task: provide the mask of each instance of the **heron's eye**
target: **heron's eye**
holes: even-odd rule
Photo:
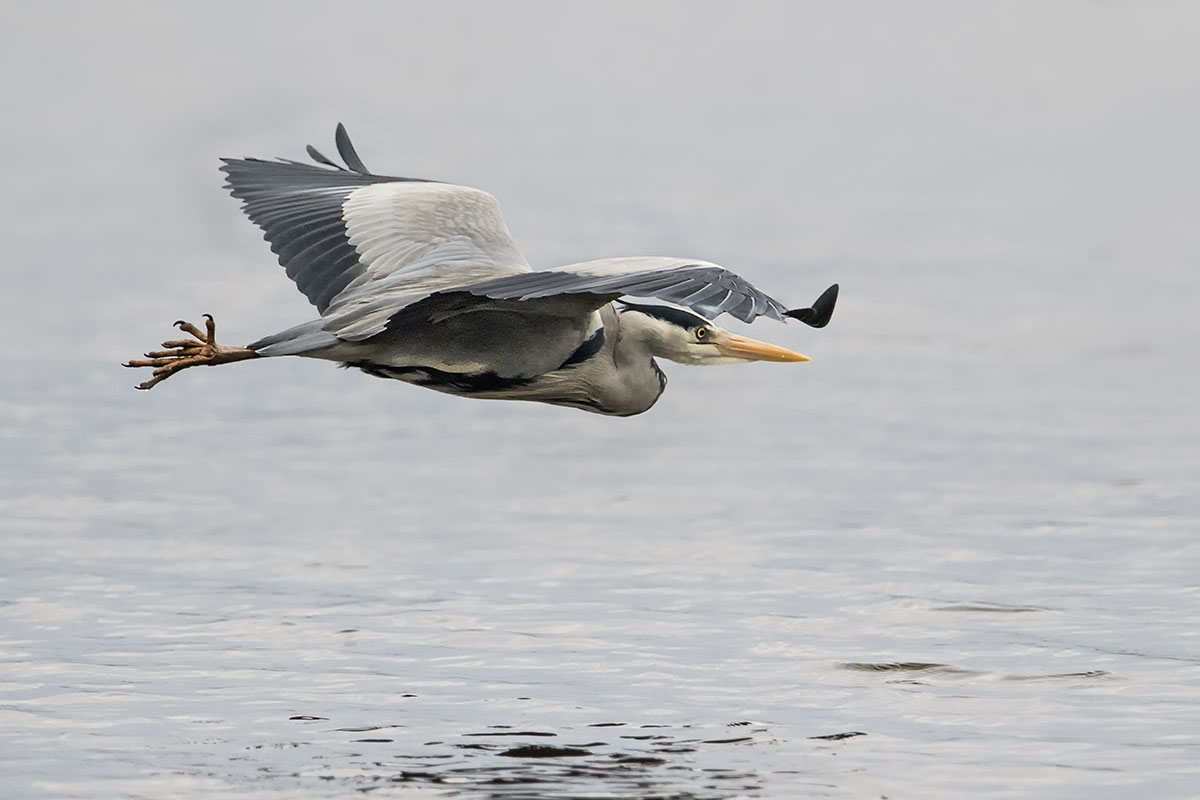
[[[696,328],[695,335],[698,340],[702,340],[706,338],[709,333],[708,329],[702,327]]]

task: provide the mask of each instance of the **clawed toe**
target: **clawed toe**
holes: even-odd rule
[[[123,363],[123,366],[131,368],[148,367],[159,367],[171,363],[167,358],[157,357],[148,357],[147,359],[137,360],[133,360]],[[152,354],[145,354],[148,356],[152,356]]]
[[[175,349],[197,347],[206,343],[193,339],[189,340],[169,340],[161,343],[161,347]]]
[[[216,343],[215,339],[216,327],[214,318],[209,314],[204,314],[206,331],[202,331],[193,324],[183,320],[178,320],[173,324],[182,331],[194,337],[200,343],[215,347]],[[180,342],[172,342],[163,344],[163,346],[177,346]],[[188,342],[192,345],[196,342]]]
[[[190,323],[182,320],[178,320],[173,324],[180,330],[193,336],[199,341],[204,342],[207,340],[206,334]]]

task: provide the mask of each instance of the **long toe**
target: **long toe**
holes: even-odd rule
[[[200,331],[197,327],[190,323],[183,320],[178,320],[173,324],[182,331],[195,337],[201,342],[208,343],[208,337],[206,333]]]
[[[189,356],[198,356],[204,354],[204,348],[199,345],[193,343],[186,347],[180,347],[175,349],[167,350],[150,351],[144,355],[148,358],[173,358]]]
[[[149,367],[160,367],[170,363],[167,358],[152,357],[147,359],[133,360],[124,363],[123,366],[132,368]],[[154,354],[146,354],[151,356]]]
[[[213,347],[216,347],[216,325],[215,320],[212,315],[206,313],[203,316],[206,322],[206,335],[204,338],[207,344]]]

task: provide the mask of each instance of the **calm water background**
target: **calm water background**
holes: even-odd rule
[[[496,4],[353,4],[5,4],[0,12],[3,274],[0,323],[0,796],[89,798],[430,796],[481,797],[1183,797],[1200,795],[1200,439],[1197,416],[1200,285],[1200,10],[1192,3]],[[218,155],[302,156],[304,143],[329,148],[336,121],[345,120],[369,167],[478,185],[496,193],[531,263],[544,266],[614,254],[677,254],[721,262],[794,305],[841,281],[843,303],[826,331],[761,322],[753,333],[814,356],[814,363],[701,370],[667,364],[672,386],[651,413],[624,421],[536,405],[471,402],[294,359],[191,372],[144,394],[117,364],[167,336],[171,320],[213,312],[226,342],[246,342],[313,314],[219,184]]]

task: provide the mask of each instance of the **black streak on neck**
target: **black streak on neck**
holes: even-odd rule
[[[602,348],[605,342],[605,329],[601,326],[593,335],[586,340],[560,365],[560,369],[582,363],[594,357]]]

